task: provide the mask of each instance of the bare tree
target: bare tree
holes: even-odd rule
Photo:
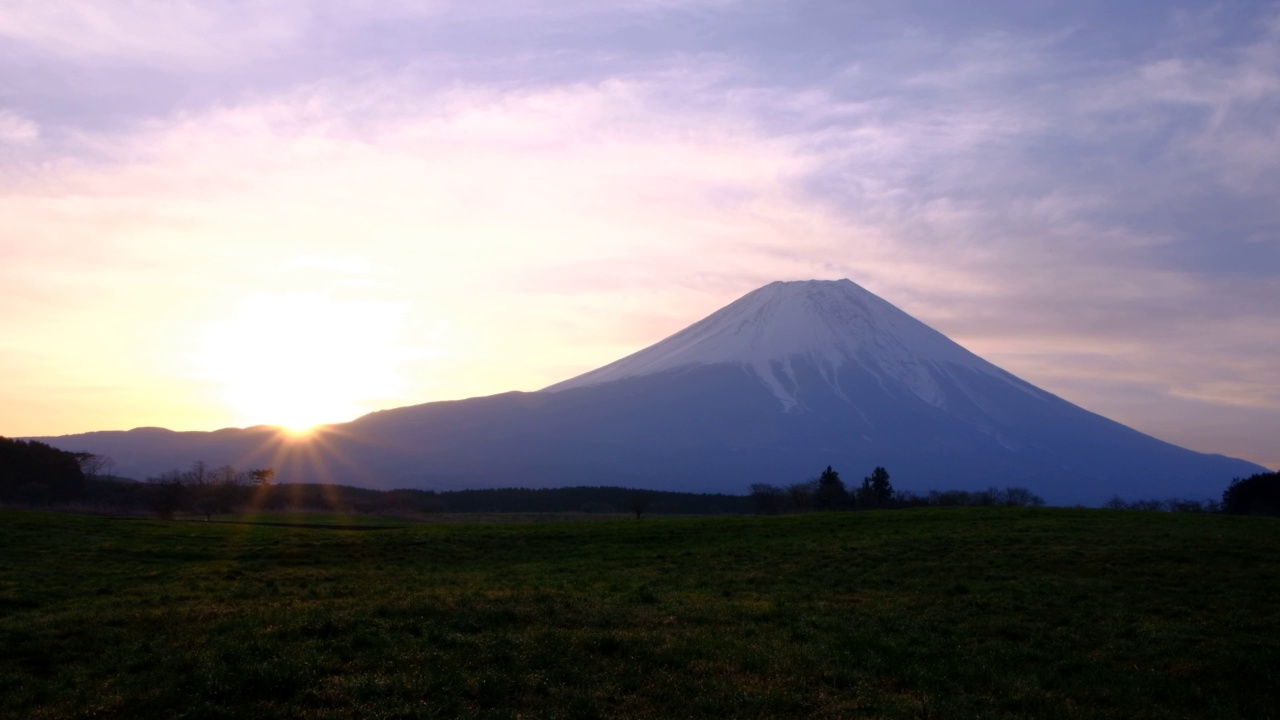
[[[783,488],[768,484],[758,483],[750,485],[750,494],[755,505],[757,514],[768,515],[775,515],[781,512],[786,502],[787,494]]]
[[[219,513],[225,514],[233,512],[236,506],[243,502],[252,481],[249,473],[239,471],[230,466],[223,466],[213,471],[213,481],[210,490]]]
[[[1045,504],[1044,500],[1030,491],[1029,489],[1020,487],[1007,487],[1004,492],[1004,500],[1006,505],[1021,507],[1039,507]]]
[[[210,469],[203,460],[193,463],[189,470],[179,475],[180,481],[184,488],[183,494],[189,506],[209,521],[214,513],[230,513],[245,494],[244,490],[250,483],[250,475],[238,471],[229,465]]]
[[[86,481],[91,482],[102,478],[111,474],[114,469],[114,461],[109,456],[83,452],[78,452],[73,454]]]
[[[808,512],[812,507],[817,484],[816,480],[810,480],[805,482],[797,483],[787,486],[786,490],[791,507],[793,512]]]

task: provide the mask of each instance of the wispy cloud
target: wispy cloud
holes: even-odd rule
[[[253,2],[224,4],[194,1],[101,3],[81,0],[59,3],[13,0],[0,15],[0,36],[32,52],[48,53],[67,57],[139,62],[181,62],[202,65],[220,65],[245,63],[295,41],[307,24],[307,4],[288,1],[268,3]]]
[[[135,334],[159,331],[152,307],[164,307],[189,320],[186,328],[167,328],[166,363],[179,368],[199,351],[201,331],[242,298],[264,293],[321,292],[343,302],[408,304],[430,314],[422,324],[434,333],[442,324],[457,330],[433,340],[437,351],[418,368],[419,384],[406,390],[408,400],[539,387],[643,338],[638,330],[612,330],[588,360],[561,341],[561,332],[583,338],[581,327],[615,328],[618,314],[675,316],[673,298],[625,299],[628,275],[650,289],[695,284],[706,265],[689,257],[720,257],[738,247],[775,246],[815,223],[790,186],[809,166],[785,141],[747,133],[738,123],[709,116],[660,116],[652,106],[669,86],[611,82],[513,93],[465,87],[397,104],[394,112],[370,115],[367,103],[398,92],[382,83],[309,87],[290,96],[147,124],[131,137],[116,136],[88,162],[66,160],[48,167],[0,204],[10,223],[0,237],[7,288],[37,288],[56,300],[41,312],[10,317],[3,323],[10,343],[57,345],[40,330],[86,312],[109,312]],[[307,271],[341,265],[378,275],[378,282],[353,288]],[[764,262],[745,251],[730,268]],[[420,343],[408,335],[397,340],[407,348]],[[77,290],[94,284],[104,291],[90,295]],[[139,367],[159,360],[136,355]]]

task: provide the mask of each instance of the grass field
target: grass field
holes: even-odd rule
[[[446,717],[631,718],[646,717],[1127,718],[1280,718],[1280,521],[1256,518],[1064,509],[925,509],[812,516],[508,524],[417,524],[373,532],[254,524],[117,520],[11,511],[0,512],[0,716],[8,718]]]
[[[403,528],[416,524],[416,519],[394,517],[375,515],[360,515],[314,512],[254,512],[223,515],[212,515],[208,521],[218,523],[245,524],[318,529],[349,529],[353,530]],[[204,516],[187,516],[180,519],[186,522],[205,522]]]
[[[441,512],[394,515],[345,514],[329,512],[255,512],[211,516],[211,522],[331,529],[370,529],[407,528],[421,523],[508,524],[584,521],[593,522],[634,518],[633,514],[621,513],[554,512],[505,512],[463,513]],[[181,516],[182,521],[204,522],[204,516]],[[657,518],[666,519],[680,516],[662,515]]]

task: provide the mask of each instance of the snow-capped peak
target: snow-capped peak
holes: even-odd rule
[[[544,389],[558,391],[662,372],[688,366],[729,363],[747,365],[789,410],[799,403],[788,387],[795,387],[791,365],[799,360],[814,363],[838,394],[837,368],[847,363],[858,363],[882,378],[903,382],[921,397],[936,404],[938,396],[934,373],[949,366],[961,366],[1023,385],[1017,380],[848,279],[830,281],[773,282],[748,294],[702,320],[653,345],[603,367]]]

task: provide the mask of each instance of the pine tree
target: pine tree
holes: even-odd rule
[[[842,509],[848,505],[849,497],[846,487],[836,471],[829,465],[818,478],[816,491],[814,497],[814,503],[817,510],[831,510]]]
[[[894,491],[890,482],[890,476],[886,469],[877,465],[870,476],[864,478],[862,486],[858,493],[858,500],[860,505],[866,507],[878,507],[888,504],[892,499]]]

